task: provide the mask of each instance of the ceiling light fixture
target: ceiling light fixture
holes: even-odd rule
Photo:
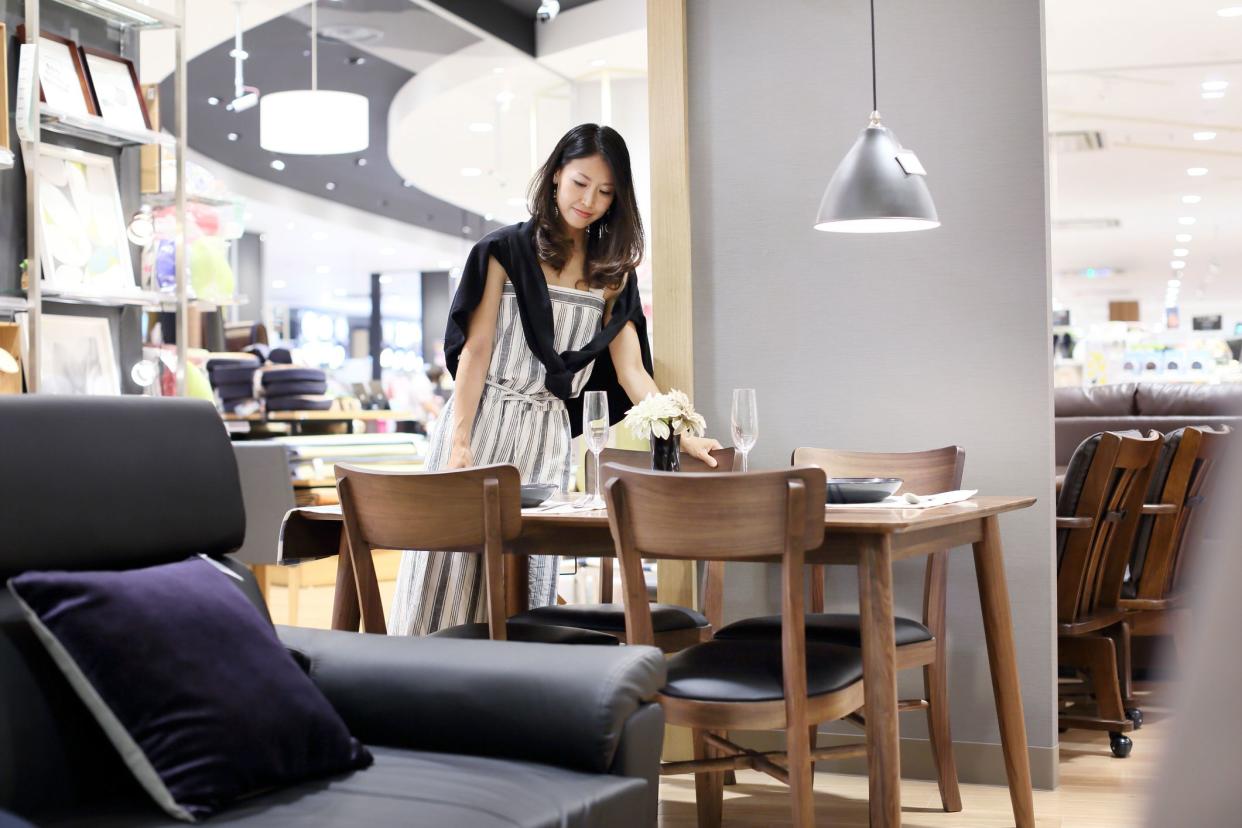
[[[238,133],[234,132],[229,132],[226,137],[228,141],[232,142],[236,142],[240,137]]]
[[[210,106],[217,106],[220,102],[219,98],[214,96],[210,96],[212,97],[208,97],[207,102]]]
[[[320,90],[318,86],[317,58],[318,44],[317,2],[311,2],[311,88],[266,94],[260,102],[260,144],[263,149],[283,154],[306,155],[327,155],[361,152],[369,147],[369,101],[365,96],[349,92]]]
[[[941,225],[925,179],[926,172],[913,152],[903,148],[893,133],[882,125],[878,108],[874,0],[870,4],[873,108],[868,124],[836,169],[824,193],[813,229],[831,232],[864,233],[897,232],[931,229]]]
[[[1191,134],[1194,141],[1207,141],[1214,140],[1216,136],[1216,132],[1212,131],[1198,131]]]
[[[282,171],[287,167],[284,161],[280,159],[275,159],[271,161],[269,166],[276,171]]]
[[[1228,88],[1229,84],[1228,81],[1220,80],[1211,80],[1209,81],[1204,81],[1201,85],[1202,91],[1222,91]]]
[[[336,186],[335,182],[329,181],[325,183],[325,188],[329,191],[335,190]]]
[[[1185,195],[1181,197],[1182,204],[1198,204],[1201,200],[1201,196],[1197,195]]]
[[[1208,172],[1208,168],[1200,167],[1191,167],[1186,170],[1186,175],[1193,177],[1198,177],[1206,175]]]

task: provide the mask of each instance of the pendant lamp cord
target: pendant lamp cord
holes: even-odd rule
[[[317,0],[312,0],[311,5],[311,59],[312,63],[311,80],[311,87],[312,91],[317,90]]]
[[[878,111],[877,87],[876,76],[876,50],[875,27],[874,0],[870,0],[871,47],[873,92],[873,111]]]

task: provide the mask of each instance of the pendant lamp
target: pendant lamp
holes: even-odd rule
[[[873,106],[868,124],[837,168],[825,191],[814,226],[816,230],[847,233],[869,233],[900,232],[930,229],[940,226],[934,203],[925,181],[925,171],[913,152],[903,148],[892,131],[882,125],[877,102],[876,81],[874,0],[870,0]]]
[[[317,2],[311,2],[311,89],[269,93],[260,98],[260,147],[273,153],[297,155],[329,155],[361,152],[369,147],[369,101],[365,96],[349,92],[320,90],[317,83]]]

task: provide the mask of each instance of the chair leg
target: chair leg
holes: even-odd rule
[[[698,828],[720,828],[722,823],[723,797],[723,772],[695,772],[697,820]],[[693,747],[695,759],[709,759],[715,751],[707,745],[704,736],[708,731],[700,729],[693,729]]]
[[[814,751],[817,746],[818,724],[813,724],[808,726],[808,738],[809,740],[808,751]],[[812,779],[814,778],[815,764],[813,759],[810,764],[811,769]]]
[[[811,828],[815,825],[814,812],[812,763],[810,753],[810,728],[795,726],[787,730],[787,750],[788,772],[792,810],[792,825],[796,828]]]
[[[945,667],[946,654],[941,649],[933,663],[924,666],[925,697],[928,701],[927,720],[930,745],[937,772],[942,805],[946,812],[961,812],[962,805],[951,737],[947,674]]]
[[[1089,684],[1101,718],[1111,720],[1121,720],[1125,718],[1118,677],[1117,653],[1114,641],[1107,637],[1083,637],[1089,660],[1087,670]]]

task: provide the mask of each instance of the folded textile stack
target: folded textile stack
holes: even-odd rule
[[[221,409],[228,414],[255,402],[254,376],[261,366],[261,362],[257,357],[245,354],[231,354],[209,358],[206,363],[210,384],[221,402]]]
[[[269,366],[262,374],[262,388],[267,411],[282,411],[303,410],[318,411],[331,409],[333,399],[325,395],[327,388],[325,372],[319,369]]]

